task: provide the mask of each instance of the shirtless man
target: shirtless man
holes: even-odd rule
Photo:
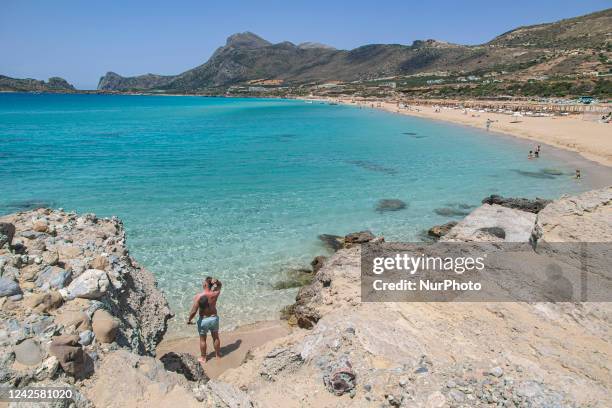
[[[219,318],[217,314],[216,303],[221,291],[221,283],[218,279],[207,277],[203,282],[203,291],[195,296],[193,304],[188,319],[187,324],[193,324],[192,320],[199,311],[199,316],[197,322],[197,328],[199,335],[199,341],[201,356],[198,360],[202,364],[206,362],[206,348],[207,350],[206,340],[207,332],[210,331],[212,336],[215,353],[217,358],[221,358],[220,345],[220,341],[218,332],[219,328]]]

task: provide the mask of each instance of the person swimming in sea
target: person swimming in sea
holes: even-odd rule
[[[534,157],[533,152],[534,151],[530,150],[528,155],[528,159],[533,159]]]
[[[539,158],[539,150],[535,150],[534,154],[534,158]]]
[[[219,331],[219,317],[217,313],[216,304],[221,291],[222,282],[217,279],[210,277],[206,277],[202,284],[203,288],[202,292],[195,295],[194,299],[187,322],[188,325],[193,324],[193,319],[198,313],[197,328],[199,336],[199,342],[201,357],[197,360],[203,365],[206,361],[206,355],[207,347],[206,343],[208,330],[210,331],[213,342],[216,357],[221,358]]]

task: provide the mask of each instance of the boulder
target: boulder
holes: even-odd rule
[[[106,270],[109,264],[108,259],[107,257],[101,255],[96,257],[90,262],[89,266],[91,269]]]
[[[94,269],[88,269],[71,282],[68,287],[60,290],[60,292],[65,299],[83,298],[88,299],[99,299],[105,294],[109,287],[110,282],[105,271]]]
[[[451,221],[449,222],[441,225],[437,225],[430,228],[427,232],[429,236],[438,239],[447,234],[458,222],[456,221]]]
[[[340,396],[346,393],[353,393],[356,386],[356,375],[347,356],[341,356],[338,360],[331,362],[326,369],[326,372],[323,377],[323,382],[330,393]]]
[[[311,262],[310,264],[312,268],[313,273],[317,273],[324,265],[326,260],[327,260],[327,257],[323,256],[316,256]]]
[[[11,223],[1,222],[0,225],[0,248],[7,244],[10,246],[16,231],[15,225]]]
[[[93,331],[97,340],[103,343],[111,343],[115,340],[119,326],[119,323],[117,319],[113,317],[110,313],[103,309],[99,309],[93,314],[92,325]]]
[[[80,331],[87,330],[91,329],[91,322],[89,316],[84,311],[79,311],[63,310],[69,307],[69,305],[67,305],[59,311],[63,313],[58,313],[55,317],[55,322],[59,325],[66,327],[64,328],[74,327],[74,329]]]
[[[55,291],[49,291],[42,293],[35,293],[28,297],[24,300],[24,304],[31,309],[33,312],[41,314],[42,313],[47,313],[60,307],[63,303],[63,299],[59,292]]]
[[[576,196],[564,197],[551,203],[538,213],[534,231],[534,239],[538,242],[612,242],[612,186],[602,189],[590,191]]]
[[[195,356],[188,353],[180,353],[170,352],[163,355],[160,360],[163,364],[165,369],[183,375],[188,381],[208,381],[209,379],[206,375],[201,365]]]
[[[59,256],[57,252],[55,251],[47,251],[43,253],[42,258],[44,264],[51,266],[53,266],[57,264],[59,260]]]
[[[90,374],[93,369],[93,367],[90,360],[84,352],[79,342],[79,335],[63,335],[61,336],[54,337],[49,347],[49,352],[57,358],[61,367],[67,374],[77,378],[83,378]]]
[[[305,305],[301,305],[297,304],[293,309],[293,315],[295,316],[297,325],[301,328],[308,329],[312,329],[321,317],[320,313],[315,309],[311,307]]]
[[[29,338],[16,345],[14,348],[15,356],[16,361],[24,365],[30,366],[34,366],[39,364],[42,362],[44,355],[39,343],[35,340],[31,338]]]
[[[366,243],[376,238],[374,234],[370,231],[365,230],[367,231],[363,231],[351,233],[345,236],[345,243],[348,244],[361,244]]]
[[[21,294],[21,289],[18,283],[12,279],[5,277],[0,277],[0,297],[12,296],[16,295]]]
[[[35,283],[41,290],[58,289],[64,288],[66,284],[69,280],[71,276],[71,270],[66,270],[56,266],[48,266],[39,273]]]
[[[525,198],[507,198],[497,195],[491,195],[482,200],[482,204],[499,205],[509,208],[517,209],[523,211],[530,212],[536,214],[553,201],[539,198],[532,200]]]
[[[398,211],[406,208],[407,207],[406,203],[401,200],[397,199],[381,199],[377,204],[376,211],[381,213],[391,211]]]
[[[32,229],[37,232],[41,232],[42,233],[47,232],[48,228],[49,225],[47,220],[43,219],[39,219],[33,222],[33,224]]]
[[[532,213],[495,205],[485,204],[475,210],[467,216],[455,226],[444,236],[439,240],[446,242],[468,242],[472,241],[491,242],[529,242],[533,228],[535,223],[536,215]],[[501,230],[505,234],[505,238],[501,238]],[[490,232],[498,232],[496,235]]]
[[[63,245],[61,246],[60,246],[58,251],[60,258],[65,259],[71,259],[79,257],[82,253],[82,249],[78,246],[74,245]]]

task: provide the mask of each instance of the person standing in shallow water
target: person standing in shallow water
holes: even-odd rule
[[[203,291],[195,296],[189,316],[187,324],[193,324],[192,320],[198,313],[197,328],[199,336],[199,342],[201,357],[197,360],[202,364],[206,362],[206,354],[207,347],[206,343],[208,330],[210,330],[216,357],[221,359],[219,332],[219,318],[217,313],[216,304],[221,291],[221,282],[217,279],[208,276],[203,282]]]

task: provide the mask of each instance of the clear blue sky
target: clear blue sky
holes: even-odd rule
[[[51,76],[62,76],[79,88],[94,89],[100,76],[111,70],[123,75],[134,75],[146,73],[176,74],[205,62],[217,47],[224,44],[226,37],[235,32],[251,31],[274,43],[286,40],[294,42],[316,41],[347,49],[370,43],[395,43],[410,44],[413,40],[431,38],[465,44],[477,44],[518,26],[558,20],[604,9],[611,6],[610,0],[514,0],[504,1],[486,0],[386,1],[382,0],[354,1],[313,0],[303,1],[238,1],[232,0],[154,1],[107,0],[102,2],[55,0],[0,0],[0,74],[17,77],[47,78]]]

